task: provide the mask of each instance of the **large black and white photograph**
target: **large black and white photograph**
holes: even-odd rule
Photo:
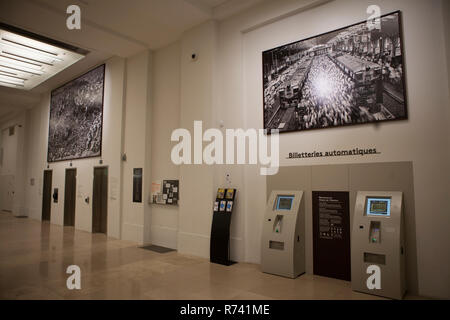
[[[263,79],[264,129],[277,129],[281,132],[305,130],[393,120],[407,119],[405,91],[404,66],[402,48],[400,12],[395,12],[383,16],[376,20],[363,22],[318,36],[292,43],[263,52]]]
[[[102,140],[103,105],[105,65],[101,65],[85,74],[55,90],[51,94],[48,148],[48,162],[67,160],[101,156]]]

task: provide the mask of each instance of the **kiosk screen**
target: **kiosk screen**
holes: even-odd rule
[[[293,203],[294,196],[284,196],[278,195],[277,197],[277,201],[276,210],[291,210],[292,206],[292,201]]]
[[[390,205],[391,199],[385,198],[367,198],[366,209],[366,215],[388,216],[390,216]]]

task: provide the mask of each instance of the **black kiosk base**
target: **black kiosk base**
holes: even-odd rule
[[[217,194],[216,199],[214,203],[213,218],[211,230],[210,245],[210,262],[229,266],[237,262],[235,262],[230,260],[230,228],[232,213],[235,201],[236,189],[229,189],[219,188]]]

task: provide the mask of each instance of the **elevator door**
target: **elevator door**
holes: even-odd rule
[[[50,170],[45,170],[44,172],[43,189],[42,210],[42,221],[50,221],[51,213],[51,200],[52,178],[52,171]]]
[[[108,184],[108,169],[105,167],[101,167],[99,168],[94,168],[93,195],[93,202],[92,231],[94,233],[107,233],[107,206]]]
[[[64,208],[64,226],[75,226],[75,213],[76,191],[76,169],[66,169],[65,185]]]

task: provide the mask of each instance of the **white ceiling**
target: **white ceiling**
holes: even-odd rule
[[[8,113],[30,107],[37,95],[57,87],[112,56],[128,57],[146,49],[157,49],[165,46],[179,39],[184,32],[197,25],[212,19],[221,20],[249,8],[262,0],[0,0],[0,21],[47,37],[73,45],[91,51],[86,57],[49,80],[29,91],[21,91],[12,95],[10,88],[0,87],[0,122]],[[66,25],[66,20],[68,16],[65,9],[72,4],[80,5],[82,22],[80,30],[67,30]],[[14,99],[13,95],[25,97],[22,99]]]

